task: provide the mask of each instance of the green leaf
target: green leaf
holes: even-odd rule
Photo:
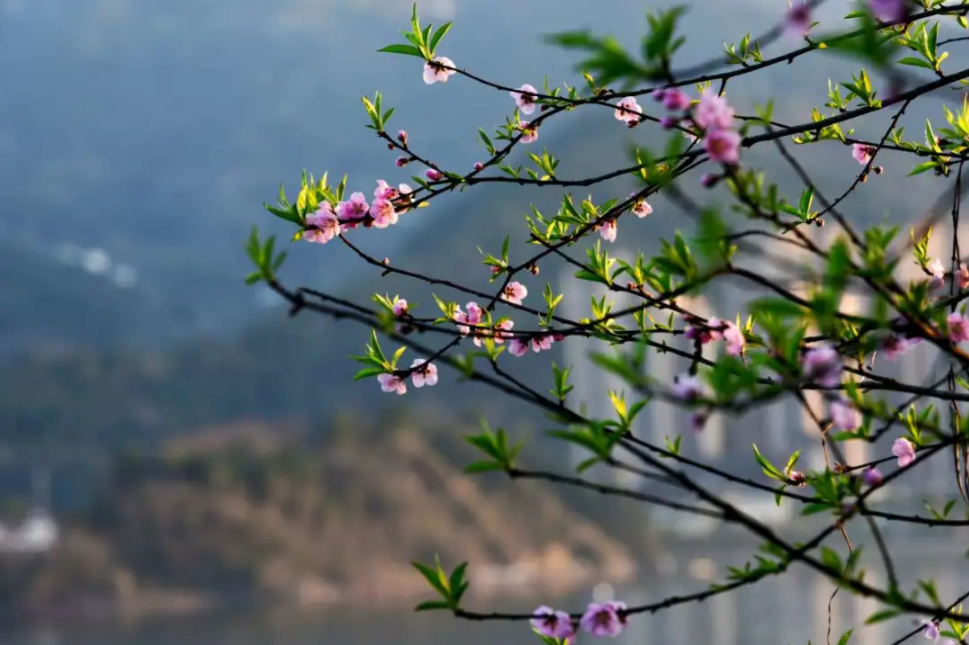
[[[356,381],[371,377],[379,374],[386,373],[385,369],[377,367],[373,367],[371,368],[365,368],[361,370],[355,375],[353,380]]]
[[[447,589],[444,585],[442,579],[442,573],[418,562],[412,562],[412,564],[425,578],[432,587],[444,598],[448,598],[449,594]]]
[[[823,512],[830,510],[833,506],[827,504],[814,503],[816,504],[809,504],[803,507],[801,511],[801,516],[807,516]]]
[[[917,165],[908,175],[909,177],[921,174],[936,167],[936,162],[931,160]]]
[[[500,471],[504,470],[502,464],[495,462],[477,461],[479,462],[474,462],[465,467],[464,472],[467,474],[474,474],[478,473]]]
[[[416,606],[414,611],[418,612],[436,610],[446,610],[451,608],[449,603],[442,601],[425,601]]]
[[[823,546],[821,549],[821,561],[827,566],[840,572],[844,569],[839,556],[834,550],[829,547]]]
[[[778,471],[776,467],[771,464],[760,452],[756,444],[753,444],[753,449],[756,460],[761,467],[764,473],[769,477],[783,481],[787,478],[784,475]]]
[[[402,44],[393,44],[377,50],[378,53],[390,53],[406,55],[417,57],[424,59],[424,56],[418,48],[412,45]]]
[[[914,57],[904,57],[896,62],[901,65],[913,66],[935,70],[932,64],[922,59]]]
[[[302,224],[299,214],[294,209],[284,210],[271,206],[267,204],[263,204],[264,208],[276,217],[298,224]]]
[[[866,619],[865,624],[869,625],[888,620],[897,616],[901,613],[897,610],[893,609],[886,609],[874,613]]]
[[[449,587],[452,591],[458,588],[464,581],[464,574],[469,563],[465,562],[457,566],[450,576],[449,583]]]
[[[447,34],[453,24],[449,22],[436,29],[432,36],[428,45],[432,57],[436,48],[436,47],[443,37]]]

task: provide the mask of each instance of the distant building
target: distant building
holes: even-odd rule
[[[17,526],[11,529],[0,527],[0,552],[17,553],[39,553],[48,551],[56,545],[58,540],[60,531],[58,525],[51,515],[41,508],[35,508],[29,512],[25,519]]]

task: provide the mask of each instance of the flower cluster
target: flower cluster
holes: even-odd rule
[[[438,371],[436,366],[431,362],[421,359],[415,359],[411,366],[411,380],[414,387],[418,388],[435,385],[438,380]],[[406,394],[407,388],[405,379],[395,374],[389,373],[380,374],[377,378],[382,390],[387,393]]]
[[[699,324],[695,318],[691,320],[684,334],[686,338],[693,340],[699,340],[702,345],[712,341],[721,340],[725,341],[727,354],[733,356],[741,355],[744,351],[746,346],[746,340],[743,332],[735,323],[716,318],[712,318],[704,325]]]
[[[619,601],[609,601],[602,603],[590,603],[576,624],[566,612],[558,611],[546,606],[542,606],[536,609],[530,622],[535,632],[544,637],[563,640],[574,643],[577,637],[576,627],[596,637],[617,637],[627,624],[626,603]]]
[[[493,324],[489,329],[487,325],[485,311],[476,302],[472,301],[467,303],[464,311],[459,306],[454,313],[454,320],[457,324],[458,332],[463,336],[471,335],[475,346],[481,347],[482,341],[487,338],[492,338],[496,344],[502,344],[507,339],[511,337],[510,331],[515,323],[509,319],[503,319]]]
[[[398,216],[410,210],[412,188],[406,184],[400,184],[398,188],[391,187],[385,180],[378,180],[373,200],[370,204],[362,192],[353,192],[349,199],[339,202],[335,207],[328,201],[321,202],[317,210],[306,215],[305,222],[307,227],[302,238],[308,242],[322,244],[328,242],[342,232],[356,228],[362,224],[367,227],[386,228],[398,222]]]
[[[730,106],[725,97],[707,89],[701,93],[699,103],[694,107],[692,122],[703,130],[703,144],[706,151],[712,161],[733,167],[739,163],[739,159],[741,140],[740,134],[734,129],[734,123],[735,110]]]

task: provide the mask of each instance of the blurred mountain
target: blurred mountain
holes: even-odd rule
[[[67,521],[65,541],[45,555],[0,554],[0,594],[6,615],[24,611],[48,617],[98,603],[109,608],[158,610],[158,601],[180,596],[185,603],[201,594],[218,603],[240,596],[305,603],[409,601],[426,593],[425,583],[408,563],[414,560],[431,563],[438,554],[448,569],[467,559],[476,584],[470,595],[487,596],[497,590],[507,593],[523,584],[561,592],[590,579],[623,582],[635,571],[636,560],[614,535],[569,508],[547,485],[534,482],[511,483],[499,474],[469,479],[460,470],[476,456],[453,432],[453,425],[422,418],[420,427],[337,426],[314,446],[299,440],[300,428],[243,424],[207,430],[191,441],[172,442],[157,458],[129,456],[118,460],[93,513]]]

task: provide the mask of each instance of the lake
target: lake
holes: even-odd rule
[[[515,645],[539,642],[524,623],[470,623],[442,613],[415,614],[405,609],[392,611],[361,608],[330,607],[314,612],[279,610],[170,617],[129,622],[90,623],[82,625],[42,626],[0,629],[0,640],[6,645],[363,645],[392,642],[396,645],[454,644],[467,645]],[[699,603],[678,606],[655,614],[635,615],[616,645],[667,645],[715,643],[719,645],[790,645],[823,644],[827,642],[828,605],[833,586],[802,566],[795,566],[782,576]],[[723,580],[725,564],[740,565],[753,553],[751,547],[724,547],[712,543],[672,550],[659,566],[661,573],[643,573],[638,584],[615,590],[614,595],[631,606],[701,591],[713,580]],[[904,589],[912,589],[917,579],[935,578],[944,603],[966,590],[967,572],[964,539],[957,540],[913,539],[894,546],[894,565]],[[863,627],[864,619],[879,609],[878,603],[839,592],[832,604],[831,645],[836,644],[842,632],[853,627],[852,645],[886,645],[915,628],[911,617]],[[530,602],[474,602],[468,609],[526,611],[544,603],[572,611],[583,608],[593,597],[592,590],[565,599],[536,598]],[[885,584],[881,564],[873,547],[861,559],[868,571],[866,581]],[[608,585],[600,585],[594,593],[605,600],[613,592]],[[934,555],[921,557],[919,550]],[[866,535],[855,539],[867,543]],[[591,642],[588,635],[579,642]]]

